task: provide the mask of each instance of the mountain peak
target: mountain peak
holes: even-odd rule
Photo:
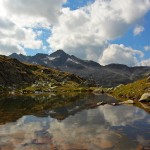
[[[9,57],[18,59],[20,61],[25,62],[26,61],[26,57],[28,56],[22,54],[12,53],[13,54],[9,55]]]
[[[61,49],[60,49],[55,52],[53,53],[65,54],[67,54]]]
[[[17,53],[13,53],[9,56],[18,56],[18,54]]]
[[[53,57],[58,56],[65,56],[69,54],[67,54],[62,50],[60,49],[56,51],[53,53],[49,55],[51,56],[55,56]]]
[[[55,52],[60,52],[65,53],[62,49],[59,49]]]

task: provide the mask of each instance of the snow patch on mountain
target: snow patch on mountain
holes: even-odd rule
[[[57,59],[61,57],[58,56],[56,57],[47,57],[47,59],[51,61]]]
[[[72,62],[76,64],[80,64],[80,63],[70,58],[69,59],[68,57],[67,62],[69,61]]]

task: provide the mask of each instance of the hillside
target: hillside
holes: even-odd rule
[[[115,97],[118,99],[125,100],[131,99],[132,100],[139,100],[144,93],[150,93],[150,77],[146,78],[143,79],[139,80],[138,80],[132,83],[125,85],[120,85],[112,90],[110,90],[110,93]]]
[[[15,59],[0,55],[0,90],[1,92],[6,91],[14,91],[19,90],[17,89],[23,90],[24,93],[33,92],[48,92],[56,90],[73,90],[77,88],[77,89],[82,87],[80,86],[88,86],[88,82],[84,79],[69,73],[62,72],[54,69],[43,67],[45,66],[26,64],[28,63],[22,63],[16,59]]]
[[[80,59],[72,55],[66,54],[63,50],[59,50],[49,55],[45,54],[37,54],[34,56],[25,56],[21,54],[19,54],[19,55],[15,53],[11,55],[10,56],[10,57],[18,59],[19,61],[26,62],[33,64],[37,64],[48,67],[54,68],[62,71],[69,72],[87,79],[87,80],[91,80],[91,82],[95,83],[99,86],[108,87],[114,87],[120,84],[125,84],[130,83],[143,77],[149,74],[150,74],[150,67],[141,67],[143,66],[135,67],[129,67],[125,65],[119,64],[112,64],[104,66],[102,66],[99,64],[93,61]]]

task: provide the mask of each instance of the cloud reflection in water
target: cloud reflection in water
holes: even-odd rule
[[[47,117],[24,116],[17,121],[13,123],[9,123],[0,126],[0,149],[9,150],[9,149],[26,150],[42,150],[57,149],[61,150],[82,149],[92,150],[109,149],[116,150],[117,148],[120,150],[134,150],[139,146],[143,144],[147,144],[149,136],[147,131],[150,131],[149,122],[150,118],[147,113],[140,109],[136,107],[132,106],[125,106],[123,105],[119,106],[115,106],[105,105],[94,109],[90,109],[79,112],[73,116],[70,116],[64,120],[60,121]],[[141,120],[144,124],[144,127],[140,126]]]

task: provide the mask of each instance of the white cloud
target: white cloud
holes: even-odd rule
[[[149,51],[150,50],[150,46],[145,46],[144,49],[145,51]]]
[[[148,59],[141,61],[141,64],[139,65],[146,66],[150,66],[150,59]]]
[[[11,43],[9,43],[9,44],[2,41],[0,41],[0,54],[5,55],[9,55],[13,53],[16,53],[21,54],[19,53],[23,54],[26,54],[24,50],[21,46]]]
[[[104,50],[108,45],[108,40],[113,40],[119,37],[123,36],[126,31],[150,10],[150,4],[149,0],[128,0],[124,1],[116,0],[107,1],[95,0],[95,2],[84,7],[80,8],[76,10],[70,10],[69,8],[65,8],[62,10],[63,14],[59,17],[59,21],[58,25],[54,26],[52,29],[52,36],[48,40],[49,43],[52,49],[56,50],[59,49],[63,49],[67,52],[74,54],[81,58],[88,59],[92,59],[98,62],[98,58],[102,55]]]
[[[14,28],[15,24],[8,19],[3,17],[1,17],[0,20],[0,29],[7,30],[12,30]]]
[[[41,40],[36,40],[37,34],[35,32],[34,33],[32,29],[23,29],[25,34],[25,39],[20,43],[26,48],[34,49],[38,49],[42,48],[43,44]]]
[[[139,50],[135,50],[129,47],[125,47],[124,45],[111,44],[113,45],[109,45],[108,48],[105,49],[102,56],[99,59],[99,63],[103,65],[106,65],[112,63],[116,63],[125,64],[129,66],[133,66],[138,64],[138,61],[136,56],[139,55],[137,56],[143,57],[144,54],[140,51]]]
[[[104,1],[100,0],[96,0],[88,5],[75,10],[71,10],[62,6],[67,0],[12,0],[0,0],[0,41],[10,47],[13,45],[17,47],[17,48],[22,46],[23,49],[29,48],[32,49],[45,49],[45,45],[43,45],[42,41],[38,37],[43,33],[39,32],[34,32],[33,28],[41,27],[50,29],[51,36],[48,40],[50,46],[53,50],[62,49],[83,59],[91,59],[97,61],[103,56],[105,55],[106,51],[105,51],[109,45],[109,41],[113,40],[124,35],[125,32],[147,13],[150,9],[150,4],[149,0],[128,0],[124,1],[116,0]],[[137,61],[136,56],[130,53],[132,61],[131,64],[133,64]],[[16,52],[23,52],[23,50],[16,49]],[[0,50],[1,54],[4,50]],[[8,15],[10,17],[7,19]],[[126,51],[123,53],[127,53]],[[119,62],[122,63],[123,61]]]
[[[5,8],[3,4],[4,0],[1,0],[0,3],[0,16],[2,17],[6,16],[7,13]]]
[[[33,49],[44,49],[44,46],[41,40],[38,37],[43,33],[34,31],[33,28],[41,27],[45,28],[45,27],[49,29],[52,25],[56,24],[59,16],[60,16],[63,3],[67,2],[65,1],[67,0],[43,0],[45,1],[39,0],[9,0],[1,0],[0,3],[0,54],[4,54],[8,55],[12,52],[21,53],[25,54],[25,50],[26,48]]]
[[[144,27],[143,26],[139,26],[139,25],[135,27],[133,32],[134,36],[136,36],[140,34],[144,31]]]
[[[0,54],[3,54],[8,55],[14,52],[19,53],[25,54],[25,52],[24,48],[37,49],[38,49],[42,48],[43,44],[42,41],[36,39],[37,35],[33,30],[29,28],[29,29],[19,27],[13,22],[6,18],[0,18]]]
[[[53,24],[57,22],[57,19],[61,13],[61,9],[64,2],[65,4],[66,0],[43,0],[45,1],[39,0],[2,0],[3,2],[3,7],[4,7],[7,14],[11,18],[18,24],[20,24],[26,26],[26,25],[28,26],[33,24],[36,25],[37,23],[42,24]]]
[[[104,106],[106,107],[99,107],[100,113],[101,111],[104,115],[105,120],[110,123],[111,126],[124,126],[129,125],[138,120],[145,118],[146,114],[146,113],[141,111],[137,108],[135,106],[134,110],[133,107],[126,108],[129,106],[125,106],[123,105],[116,109],[116,107],[113,107],[109,105]],[[134,118],[133,116],[134,113]],[[125,115],[122,115],[123,114]]]

